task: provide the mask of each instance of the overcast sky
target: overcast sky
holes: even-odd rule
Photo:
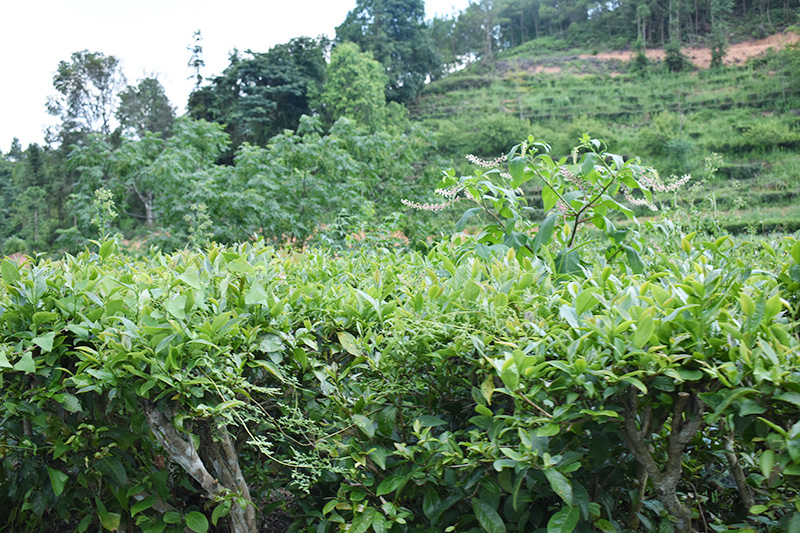
[[[178,114],[183,114],[188,95],[193,85],[191,69],[187,65],[191,54],[187,47],[191,44],[194,31],[200,29],[206,65],[202,73],[206,76],[219,75],[227,65],[229,52],[234,49],[265,52],[274,45],[301,36],[335,35],[335,29],[355,5],[357,0],[215,0],[5,0],[0,8],[0,151],[7,152],[14,137],[19,137],[24,149],[31,142],[43,143],[43,128],[55,121],[45,111],[46,98],[53,93],[52,79],[60,60],[68,61],[73,51],[88,50],[118,57],[130,85],[143,77],[157,75]],[[469,0],[426,0],[426,17],[465,9]]]

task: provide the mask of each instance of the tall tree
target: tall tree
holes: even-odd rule
[[[11,161],[19,161],[23,155],[23,151],[18,137],[14,137],[11,144],[9,151],[5,156],[5,158]]]
[[[273,136],[286,129],[296,129],[302,114],[311,114],[310,99],[321,90],[325,69],[324,52],[328,44],[325,38],[313,39],[302,37],[274,47],[266,53],[246,52],[242,55],[235,51],[230,58],[230,64],[221,75],[213,79],[210,84],[197,90],[190,95],[188,107],[191,117],[227,124],[227,132],[231,135],[234,148],[245,142],[263,145]]]
[[[374,60],[370,52],[360,52],[356,44],[348,42],[335,46],[332,54],[327,77],[321,97],[321,101],[325,113],[332,122],[341,117],[349,118],[374,130],[379,129],[384,119],[386,101],[384,92],[385,76],[381,64]]]
[[[490,61],[498,44],[498,38],[500,34],[500,23],[506,20],[502,18],[504,4],[499,0],[483,0],[477,3],[471,3],[459,18],[459,28],[468,35],[473,50],[483,61]]]
[[[171,105],[162,85],[156,78],[150,77],[140,80],[137,86],[129,86],[119,95],[120,101],[116,116],[124,130],[134,133],[138,138],[142,139],[147,131],[160,134],[165,138],[169,135],[175,116],[175,111]]]
[[[435,76],[441,69],[441,61],[431,36],[430,30],[424,21],[425,12],[423,0],[358,0],[356,8],[349,12],[344,22],[336,28],[336,40],[341,43],[348,41],[358,44],[362,51],[371,52],[374,58],[384,66],[387,75],[386,96],[389,101],[405,102],[413,100],[429,76]]]
[[[16,206],[17,190],[14,184],[13,175],[13,171],[17,163],[13,162],[6,155],[6,159],[0,159],[0,247],[6,239],[12,235],[15,228],[11,220],[12,209],[15,204]]]
[[[110,134],[113,129],[114,112],[117,106],[119,92],[125,87],[125,79],[118,59],[113,56],[107,56],[99,52],[91,52],[84,50],[72,54],[69,62],[61,61],[52,82],[57,94],[48,99],[47,108],[49,113],[62,119],[55,140],[68,144],[90,133]]]
[[[193,34],[193,43],[187,47],[191,54],[188,65],[195,73],[188,79],[195,79],[195,90],[199,89],[203,80],[203,76],[200,69],[205,66],[205,62],[203,58],[203,51],[201,30],[197,29]]]
[[[712,28],[711,39],[712,67],[718,67],[722,66],[723,57],[727,54],[728,43],[727,38],[727,21],[733,10],[733,0],[710,0],[710,8]]]

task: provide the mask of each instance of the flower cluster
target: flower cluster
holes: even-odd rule
[[[435,189],[435,193],[449,199],[455,198],[460,191],[461,187],[456,185],[447,189]]]
[[[586,182],[582,179],[578,177],[573,173],[565,166],[561,166],[559,170],[559,174],[565,179],[565,181],[569,182],[579,189],[584,191],[586,187]]]
[[[652,211],[658,211],[658,208],[653,203],[649,201],[645,198],[635,198],[631,193],[629,189],[623,187],[623,195],[625,199],[630,205],[641,206],[645,206]]]
[[[414,209],[436,212],[440,211],[448,207],[457,200],[456,199],[446,202],[438,204],[433,204],[419,203],[415,202],[405,199],[401,199],[401,203],[405,205]]]
[[[709,156],[705,159],[705,171],[711,175],[715,174],[724,163],[723,159],[718,153],[714,152]]]
[[[560,199],[556,203],[555,208],[558,213],[559,220],[562,224],[566,223],[568,215],[572,214],[569,206]]]
[[[655,170],[653,168],[650,172],[640,177],[638,181],[644,187],[654,192],[663,192],[668,193],[673,192],[687,183],[692,177],[688,174],[685,175],[668,185],[663,183]]]
[[[436,189],[435,193],[447,199],[447,201],[442,203],[420,203],[405,199],[401,199],[401,203],[414,209],[436,212],[440,211],[448,207],[460,199],[458,195],[463,188],[457,185],[446,189]]]
[[[649,169],[649,172],[639,177],[638,181],[641,186],[655,193],[671,193],[677,190],[687,183],[692,178],[691,175],[687,174],[669,184],[663,183],[655,169]],[[658,209],[655,204],[649,201],[645,198],[637,198],[632,195],[629,189],[623,188],[623,196],[630,205],[645,206],[652,211],[657,211]]]
[[[489,160],[489,161],[481,159],[476,156],[470,154],[465,157],[471,163],[484,168],[494,168],[498,166],[507,159],[506,155],[501,156],[493,160]]]

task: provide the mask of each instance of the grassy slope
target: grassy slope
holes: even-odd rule
[[[757,229],[779,223],[787,230],[800,229],[800,210],[793,205],[800,194],[800,83],[786,53],[770,53],[738,67],[669,74],[660,63],[651,63],[644,74],[631,72],[630,63],[587,58],[571,53],[535,55],[535,47],[527,46],[525,51],[514,50],[489,68],[478,64],[431,84],[412,108],[412,116],[442,133],[442,147],[456,161],[467,151],[488,157],[526,130],[552,144],[556,153],[565,153],[583,131],[606,141],[611,151],[641,156],[644,162],[658,168],[663,175],[693,173],[694,191],[683,196],[716,211],[731,228],[745,229],[749,222]],[[716,176],[708,180],[704,160],[715,151],[725,161]],[[509,137],[498,143],[492,142],[503,135]]]

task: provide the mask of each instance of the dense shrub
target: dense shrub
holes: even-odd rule
[[[496,217],[478,236],[458,235],[433,247],[426,255],[394,252],[384,239],[354,252],[278,251],[259,242],[134,260],[118,253],[113,239],[77,256],[0,263],[0,403],[0,510],[11,530],[77,530],[206,531],[225,522],[232,532],[255,532],[264,517],[293,524],[293,531],[671,531],[753,529],[790,532],[800,524],[800,381],[796,327],[800,281],[800,244],[794,238],[761,244],[680,232],[671,221],[619,230],[609,217],[630,211],[611,196],[622,185],[643,193],[647,170],[606,151],[586,137],[573,161],[552,161],[543,144],[525,144],[511,152],[507,177],[496,168],[461,178],[446,174]],[[550,213],[541,224],[522,220],[518,186],[535,178],[544,181],[543,202],[550,208],[565,201],[564,220]],[[583,229],[585,215],[606,235]]]
[[[438,137],[438,145],[443,152],[461,157],[470,154],[490,158],[495,157],[503,153],[520,139],[531,133],[531,126],[530,122],[508,113],[499,113],[494,115],[483,117],[477,120],[467,117],[442,124]]]

